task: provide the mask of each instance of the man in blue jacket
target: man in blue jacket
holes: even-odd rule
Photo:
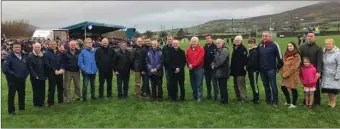
[[[97,66],[95,60],[95,50],[92,46],[92,39],[90,38],[86,38],[84,42],[86,47],[86,48],[83,49],[79,55],[78,60],[78,65],[82,72],[83,80],[83,85],[82,92],[83,96],[83,101],[86,102],[87,98],[87,86],[90,81],[91,91],[91,98],[92,100],[96,100],[95,93],[95,79],[97,70]]]
[[[27,56],[21,53],[21,44],[19,43],[14,43],[13,46],[13,52],[8,56],[6,58],[3,65],[3,72],[5,73],[7,81],[8,87],[8,113],[11,115],[15,115],[15,109],[14,100],[16,92],[18,92],[19,110],[25,110],[25,81],[29,73],[28,70],[26,63]]]
[[[262,39],[260,44],[259,45],[258,49],[259,57],[258,56],[259,60],[260,73],[265,90],[266,102],[268,104],[273,104],[274,108],[278,106],[278,92],[276,80],[276,71],[281,68],[283,64],[282,59],[282,53],[281,53],[279,45],[271,39],[269,32],[265,31],[262,35]]]
[[[50,48],[47,48],[44,54],[51,69],[49,69],[48,80],[49,87],[48,90],[48,105],[49,107],[54,105],[54,100],[56,86],[57,88],[58,103],[63,103],[63,75],[64,71],[62,67],[62,53],[57,49],[57,45],[56,41],[51,41],[48,43],[48,47]]]

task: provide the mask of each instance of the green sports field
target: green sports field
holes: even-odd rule
[[[299,84],[299,97],[297,109],[288,109],[284,104],[284,96],[279,88],[279,101],[280,105],[277,109],[270,105],[265,104],[264,99],[264,92],[262,82],[259,81],[261,104],[255,105],[251,103],[245,104],[238,103],[235,99],[235,96],[231,77],[228,81],[229,99],[229,105],[220,105],[218,101],[204,99],[202,103],[198,103],[192,99],[192,91],[189,82],[188,72],[186,69],[186,77],[185,84],[187,101],[183,102],[174,103],[167,100],[163,102],[150,102],[146,100],[138,100],[133,96],[134,86],[134,78],[132,75],[130,80],[129,97],[127,100],[119,100],[116,98],[117,94],[116,87],[116,75],[113,80],[114,87],[113,91],[115,98],[112,100],[107,99],[103,100],[89,101],[85,103],[81,101],[68,104],[57,104],[56,107],[37,109],[33,108],[32,99],[32,88],[29,79],[27,79],[26,86],[26,111],[17,111],[17,115],[12,117],[7,114],[7,84],[4,76],[2,74],[1,85],[1,121],[3,128],[15,127],[38,128],[44,127],[53,128],[74,128],[78,127],[85,128],[116,128],[133,127],[137,128],[142,127],[146,127],[191,128],[203,127],[210,128],[228,128],[265,127],[316,127],[331,128],[340,127],[340,106],[333,109],[327,108],[327,95],[322,94],[322,106],[311,109],[306,109],[301,105],[303,98],[302,86]],[[281,50],[284,52],[288,41],[296,41],[297,38],[286,38],[282,39],[273,39],[281,45]],[[338,47],[340,44],[340,36],[330,36],[326,37],[317,37],[317,43],[323,46],[323,41],[330,37],[335,39]],[[252,95],[250,86],[247,79],[247,86],[248,98],[252,100]],[[167,92],[164,79],[163,85],[164,97],[166,99]],[[98,95],[98,76],[96,79],[96,95]],[[182,48],[187,48],[189,43],[182,43]],[[206,97],[206,87],[204,83],[203,87],[204,91],[203,95]],[[278,87],[281,81],[281,77],[277,76]],[[205,42],[201,40],[201,45]],[[246,46],[247,41],[243,41]],[[338,106],[340,103],[339,98],[338,101]]]

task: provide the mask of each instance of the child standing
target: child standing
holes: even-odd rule
[[[310,108],[312,107],[314,99],[314,92],[316,89],[316,85],[318,78],[315,76],[317,71],[316,72],[316,68],[311,64],[309,59],[306,57],[304,57],[303,60],[303,64],[304,64],[301,69],[300,76],[301,81],[304,87],[304,89],[306,104],[304,104]]]
[[[258,51],[256,46],[255,45],[256,40],[255,38],[251,38],[248,40],[249,48],[248,46],[249,52],[247,56],[247,64],[245,68],[248,72],[248,76],[250,84],[252,89],[253,95],[253,103],[255,104],[259,104],[259,95],[258,80],[259,74]]]

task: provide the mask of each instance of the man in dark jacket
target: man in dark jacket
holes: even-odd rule
[[[145,56],[146,53],[145,52],[143,49],[143,43],[142,38],[137,38],[137,43],[136,47],[132,49],[131,54],[131,55],[130,59],[133,64],[132,70],[135,72],[135,95],[137,98],[141,98],[141,91],[140,87],[141,83],[141,73],[144,68]]]
[[[118,95],[118,99],[127,98],[128,96],[129,79],[130,75],[130,71],[132,64],[129,57],[130,57],[130,52],[125,48],[127,48],[127,44],[124,42],[122,43],[120,43],[120,49],[116,51],[116,55],[114,71],[117,76],[117,83]]]
[[[46,58],[49,66],[51,66],[51,69],[49,69],[48,80],[49,87],[48,90],[48,106],[53,106],[54,104],[54,102],[55,90],[57,86],[57,89],[58,103],[62,103],[63,101],[63,73],[64,71],[62,67],[62,56],[61,52],[57,49],[57,43],[54,41],[50,41],[48,47],[49,45],[49,47],[44,54],[44,55]]]
[[[316,68],[317,72],[315,76],[318,78],[320,78],[320,75],[322,71],[323,63],[323,53],[322,48],[318,46],[315,42],[315,35],[313,32],[309,32],[307,36],[308,43],[304,44],[300,46],[300,53],[302,58],[304,57],[308,57],[312,65],[313,64]],[[317,87],[315,92],[314,93],[314,104],[316,105],[320,105],[321,101],[320,90],[320,79],[319,79],[317,83]],[[305,102],[304,103],[305,105]]]
[[[245,82],[245,78],[246,72],[245,67],[247,63],[247,50],[242,43],[242,37],[243,36],[239,35],[234,38],[233,51],[231,59],[230,74],[232,77],[233,75],[234,86],[235,94],[238,101],[246,102],[247,100],[247,95]]]
[[[167,37],[167,44],[162,48],[162,52],[164,55],[164,62],[163,62],[165,70],[166,83],[168,93],[168,97],[169,99],[171,98],[170,93],[170,87],[169,89],[170,84],[169,77],[168,73],[169,65],[168,65],[170,61],[169,57],[169,53],[168,55],[170,49],[174,46],[172,46],[173,41],[173,37],[170,35],[168,36]]]
[[[95,57],[96,63],[98,67],[99,73],[99,97],[101,100],[104,96],[104,85],[106,79],[107,87],[107,96],[108,98],[112,98],[112,87],[113,71],[113,67],[115,55],[115,51],[111,48],[108,47],[108,42],[109,42],[107,38],[103,38],[102,42],[101,43],[102,46],[97,49],[95,53]]]
[[[184,50],[181,49],[179,45],[179,41],[178,40],[174,40],[172,46],[173,44],[173,48],[169,50],[169,59],[171,60],[169,63],[168,72],[169,76],[170,88],[170,94],[172,101],[177,101],[178,87],[180,88],[180,101],[184,101],[185,97],[185,87],[184,89],[185,73],[184,68],[186,64],[186,58]]]
[[[50,69],[47,64],[48,64],[46,57],[44,57],[42,52],[41,51],[41,44],[39,43],[35,43],[33,46],[33,52],[28,55],[27,59],[27,63],[30,75],[30,79],[32,84],[33,96],[33,103],[34,107],[39,108],[43,107],[44,106],[45,96],[45,81],[47,78],[49,72],[48,69]]]
[[[158,99],[158,101],[162,101],[163,99],[162,81],[163,73],[163,55],[161,50],[158,46],[158,42],[157,40],[153,40],[151,44],[152,44],[152,48],[150,48],[147,54],[146,61],[147,66],[148,70],[148,75],[149,75],[151,79],[152,91],[152,97],[151,101],[153,101],[156,99]]]
[[[206,45],[204,47],[205,52],[204,59],[204,73],[206,82],[207,90],[207,99],[211,99],[211,82],[213,83],[214,95],[214,100],[217,100],[218,94],[218,88],[216,80],[212,74],[213,74],[212,71],[211,64],[214,60],[214,55],[216,50],[216,46],[213,42],[212,36],[211,35],[207,35],[206,38]]]
[[[211,64],[211,68],[213,69],[213,73],[216,79],[219,86],[221,97],[221,101],[220,99],[221,104],[228,104],[228,94],[227,85],[227,81],[229,77],[229,51],[227,47],[223,47],[224,45],[223,40],[221,39],[217,39],[216,42],[217,49],[214,56],[214,60]]]
[[[262,39],[258,47],[259,57],[259,63],[260,73],[264,88],[265,88],[266,102],[268,104],[273,104],[274,108],[278,106],[278,92],[276,80],[276,72],[281,68],[283,64],[282,59],[282,53],[281,53],[279,45],[271,39],[269,32],[265,31],[262,35]]]
[[[21,50],[21,44],[19,43],[14,43],[12,44],[13,48],[13,52],[8,55],[5,59],[2,70],[5,73],[8,86],[8,113],[11,115],[15,115],[15,109],[14,100],[16,92],[18,92],[19,111],[20,110],[25,110],[25,82],[28,75],[29,74],[28,69],[26,64],[27,56],[22,53]]]
[[[256,41],[256,39],[254,38],[250,38],[248,41],[249,46],[248,48],[249,50],[247,58],[247,64],[246,69],[248,72],[248,76],[250,84],[252,89],[253,95],[253,103],[255,104],[259,104],[259,96],[258,79],[259,74],[258,57],[258,51],[255,45]]]
[[[142,68],[143,67],[141,70],[141,73],[143,85],[141,89],[141,96],[145,96],[144,94],[145,92],[146,96],[150,98],[151,96],[149,83],[150,79],[147,73],[148,72],[145,60],[141,62],[143,62]],[[145,54],[144,54],[142,58],[146,58],[146,55],[148,51],[151,46],[151,42],[150,39],[145,39],[143,46],[143,50]]]
[[[70,49],[65,52],[62,57],[63,63],[63,67],[65,71],[64,75],[64,102],[70,102],[71,100],[71,89],[70,87],[72,79],[73,81],[75,93],[75,99],[76,101],[80,100],[81,95],[80,92],[80,73],[78,63],[78,57],[80,52],[76,47],[77,41],[75,40],[73,40],[69,42]]]

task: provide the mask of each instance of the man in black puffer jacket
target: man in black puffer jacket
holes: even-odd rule
[[[220,102],[223,104],[228,104],[228,96],[227,81],[229,77],[229,51],[227,47],[224,47],[224,43],[222,39],[217,39],[216,43],[217,49],[214,56],[214,60],[211,64],[211,66],[213,70],[213,74],[217,80],[218,85],[220,90],[221,98]]]
[[[144,48],[143,50],[143,42],[142,38],[137,38],[136,47],[132,49],[130,57],[130,59],[133,64],[132,70],[135,72],[135,95],[137,98],[141,98],[141,91],[140,87],[141,83],[141,72],[143,72],[145,63],[144,64],[146,55]]]
[[[204,59],[204,70],[205,80],[207,88],[207,99],[211,99],[211,82],[213,83],[214,95],[214,100],[217,100],[218,94],[218,88],[216,80],[212,74],[211,64],[214,60],[214,55],[216,50],[216,46],[214,42],[213,44],[213,40],[211,35],[207,35],[206,38],[206,45],[204,47],[205,52]]]
[[[113,70],[115,55],[115,51],[111,48],[108,47],[108,42],[109,42],[107,38],[104,38],[102,41],[101,47],[96,50],[95,55],[96,64],[97,64],[99,72],[99,97],[101,100],[104,96],[104,84],[106,79],[107,87],[107,96],[108,98],[112,98],[112,84],[113,74]]]
[[[247,63],[247,64],[246,68],[248,72],[248,76],[250,84],[252,89],[253,95],[253,103],[255,104],[259,104],[259,93],[258,82],[259,72],[258,51],[256,47],[255,46],[256,41],[255,38],[251,38],[248,40],[249,48],[248,47],[249,51],[247,58],[248,58]]]

